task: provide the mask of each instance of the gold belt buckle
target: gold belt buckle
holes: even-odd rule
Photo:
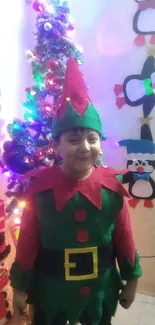
[[[65,249],[65,279],[68,281],[74,281],[87,280],[94,279],[98,277],[98,251],[97,247],[89,247],[87,248],[81,248]],[[70,256],[73,254],[85,254],[88,253],[92,253],[93,265],[93,272],[92,274],[80,275],[70,275],[70,269],[76,268],[76,263],[71,263],[70,260]]]

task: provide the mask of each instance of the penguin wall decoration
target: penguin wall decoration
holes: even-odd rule
[[[136,45],[141,46],[145,45],[146,41],[146,36],[150,36],[150,44],[155,44],[155,0],[135,0],[138,5],[138,9],[133,19],[133,29],[137,35],[137,36],[134,42]]]
[[[146,60],[143,67],[141,74],[135,74],[131,75],[126,78],[125,79],[122,85],[120,84],[115,84],[114,89],[114,90],[116,97],[116,106],[120,109],[126,104],[127,104],[132,107],[136,107],[140,105],[142,105],[143,111],[143,115],[144,117],[148,117],[152,110],[155,104],[155,60],[154,56],[149,56]]]
[[[125,146],[127,149],[127,166],[128,172],[124,175],[123,182],[129,184],[128,188],[129,194],[133,198],[129,200],[129,205],[135,208],[140,200],[144,200],[144,207],[153,208],[153,203],[152,201],[155,197],[155,182],[151,175],[155,168],[155,145],[153,142],[151,132],[148,124],[144,124],[141,128],[141,139],[137,140],[128,139],[120,141],[119,144],[121,146]]]

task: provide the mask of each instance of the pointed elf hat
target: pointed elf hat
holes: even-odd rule
[[[66,71],[63,90],[63,93],[59,101],[59,105],[53,120],[52,130],[53,138],[55,138],[63,132],[76,128],[85,128],[92,129],[99,133],[102,137],[102,124],[99,115],[97,111],[91,102],[89,98],[87,88],[85,84],[81,73],[77,64],[75,60],[71,57],[69,60]]]

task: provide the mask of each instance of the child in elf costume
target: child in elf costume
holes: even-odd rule
[[[111,316],[114,314],[119,298],[124,308],[129,308],[134,299],[136,290],[137,280],[142,274],[138,254],[135,249],[128,211],[125,198],[129,196],[119,180],[122,176],[110,169],[95,165],[101,149],[102,125],[99,115],[88,97],[87,88],[77,65],[72,57],[67,66],[63,91],[53,123],[52,132],[54,139],[55,152],[63,158],[62,163],[38,172],[25,193],[26,207],[23,214],[15,261],[11,271],[11,284],[13,288],[14,296],[13,300],[16,316],[26,307],[26,303],[35,305],[34,325],[65,325],[68,319],[71,325],[77,322],[88,325],[111,324]],[[116,266],[116,259],[119,266],[120,273]],[[122,281],[126,281],[125,287],[122,286]],[[121,296],[118,295],[122,288]]]

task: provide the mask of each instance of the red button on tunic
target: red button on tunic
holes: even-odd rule
[[[76,236],[77,241],[81,243],[88,241],[89,237],[89,232],[86,230],[78,230]]]
[[[86,220],[87,216],[86,211],[81,209],[80,211],[80,209],[76,211],[74,215],[74,219],[79,222],[82,222]]]
[[[81,288],[79,292],[80,294],[80,296],[85,297],[89,296],[91,292],[91,288],[89,287],[85,287]]]

